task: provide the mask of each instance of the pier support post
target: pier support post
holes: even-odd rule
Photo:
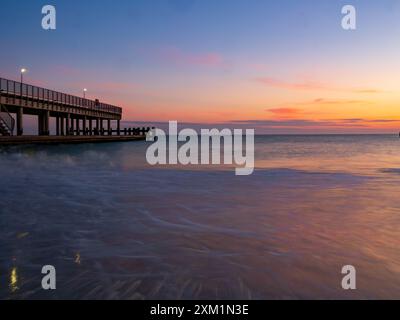
[[[60,135],[62,135],[63,137],[64,133],[64,116],[60,116]]]
[[[74,135],[75,135],[75,130],[74,119],[75,118],[71,117],[71,122],[70,120],[71,124],[70,125],[71,129],[71,133],[69,134]]]
[[[87,134],[86,120],[86,116],[84,116],[83,121],[83,135],[86,136]]]
[[[43,135],[44,128],[43,127],[43,116],[44,115],[40,114],[38,116],[38,135],[41,136]]]
[[[49,111],[46,110],[38,116],[38,133],[40,136],[44,136],[49,135]]]
[[[99,118],[96,118],[96,131],[95,135],[99,135],[100,133],[100,122]]]
[[[23,109],[24,108],[20,107],[17,112],[17,134],[18,136],[22,136],[23,134]]]
[[[107,119],[107,135],[112,135],[111,128],[111,120],[109,119]]]
[[[65,132],[64,128],[65,126],[64,120],[64,116],[60,116],[59,120],[60,122],[60,132],[61,136],[64,136]]]
[[[70,135],[70,114],[68,113],[66,117],[66,135]]]
[[[119,137],[121,132],[120,127],[120,120],[117,120],[117,134]]]
[[[45,135],[49,136],[50,134],[50,128],[49,123],[50,117],[50,113],[49,111],[45,111],[44,119],[45,123],[44,122],[45,128]]]
[[[58,116],[56,116],[56,136],[59,136],[60,134],[60,117]]]
[[[92,120],[90,117],[89,122],[89,135],[92,136],[93,135],[92,128],[93,130],[92,126],[93,128],[92,124]]]
[[[79,118],[76,118],[76,135],[78,135],[79,137],[80,133],[80,122]]]
[[[103,119],[100,119],[100,134],[103,135],[104,135],[104,128]]]

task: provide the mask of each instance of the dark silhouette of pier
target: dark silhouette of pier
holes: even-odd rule
[[[51,117],[54,117],[56,121],[56,137],[64,137],[59,141],[85,141],[85,138],[77,139],[70,138],[75,136],[92,137],[89,141],[95,141],[94,137],[101,137],[108,136],[108,139],[98,139],[104,141],[111,141],[110,137],[133,137],[132,139],[139,137],[143,137],[151,128],[127,128],[121,129],[120,124],[122,116],[122,108],[101,102],[98,99],[92,100],[43,88],[16,81],[0,78],[0,143],[8,141],[22,141],[30,139],[33,141],[46,141],[45,137],[50,136],[49,122]],[[10,138],[14,133],[16,126],[16,135],[21,138],[24,133],[24,126],[23,115],[32,115],[37,116],[38,126],[38,136],[43,138],[39,139],[26,136],[25,139],[16,137]],[[51,141],[57,141],[53,136]],[[11,114],[15,114],[14,118]]]

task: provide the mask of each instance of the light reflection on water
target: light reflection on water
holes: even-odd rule
[[[13,267],[11,271],[10,277],[10,281],[9,286],[12,293],[13,293],[18,290],[18,277],[17,268],[15,267]]]
[[[81,257],[80,253],[77,253],[75,257],[75,263],[79,265],[81,264]]]
[[[256,137],[256,173],[249,177],[236,177],[233,171],[214,167],[186,168],[149,168],[144,161],[145,143],[17,148],[7,149],[0,154],[1,198],[0,249],[0,283],[10,283],[8,288],[0,286],[0,298],[135,299],[227,298],[238,299],[291,298],[400,298],[400,255],[399,251],[400,205],[398,201],[400,170],[400,140],[390,136],[350,136],[282,137]],[[341,267],[348,264],[354,265],[358,272],[358,290],[351,292],[341,290]],[[40,290],[42,265],[54,265],[57,270],[57,290],[51,293]],[[19,290],[12,290],[12,282]]]

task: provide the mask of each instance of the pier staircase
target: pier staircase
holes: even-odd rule
[[[9,113],[5,106],[1,105],[0,106],[0,136],[12,136],[13,134],[15,124],[15,120],[14,119]]]

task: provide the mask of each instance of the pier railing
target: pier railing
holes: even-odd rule
[[[92,110],[112,113],[117,114],[122,114],[122,109],[118,107],[100,102],[97,100],[91,100],[72,95],[59,92],[35,86],[11,80],[0,78],[0,91],[2,95],[34,99],[45,102],[58,103]]]

